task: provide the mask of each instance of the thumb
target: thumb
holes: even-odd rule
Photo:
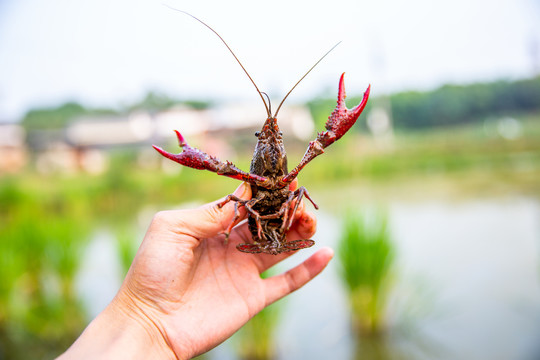
[[[251,188],[249,184],[244,182],[232,194],[217,201],[204,205],[197,209],[191,210],[185,220],[186,228],[184,233],[199,239],[213,237],[225,231],[231,224],[235,224],[242,220],[246,217],[246,209],[242,206],[237,206],[236,199],[249,200],[251,197]]]

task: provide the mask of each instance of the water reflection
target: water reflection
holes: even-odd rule
[[[96,317],[108,304],[113,298],[120,287],[122,270],[116,245],[116,241],[111,232],[104,230],[98,230],[85,250],[84,255],[76,281],[78,292],[90,319]]]
[[[528,358],[534,351],[540,330],[540,292],[538,279],[539,271],[540,208],[538,201],[524,198],[512,198],[501,200],[489,200],[462,202],[453,204],[428,203],[422,204],[399,204],[394,207],[394,229],[399,242],[403,271],[424,274],[436,287],[444,315],[425,323],[427,330],[440,340],[460,358]]]

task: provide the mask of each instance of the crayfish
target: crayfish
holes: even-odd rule
[[[239,215],[238,206],[244,206],[248,214],[248,225],[253,238],[253,243],[237,244],[237,250],[248,253],[266,253],[275,255],[281,253],[310,247],[314,244],[314,240],[306,239],[286,242],[286,235],[291,225],[299,205],[304,196],[318,209],[304,186],[293,191],[288,188],[290,184],[307,164],[317,156],[323,153],[324,149],[342,137],[354,124],[364,109],[370,93],[370,85],[365,92],[362,101],[352,109],[348,109],[345,104],[344,73],[340,77],[337,105],[325,125],[326,130],[318,134],[315,140],[311,141],[300,163],[289,172],[287,165],[287,158],[281,133],[277,123],[277,115],[281,106],[287,97],[300,82],[333,48],[322,57],[293,87],[281,102],[276,112],[272,115],[269,103],[264,100],[263,94],[230,48],[217,32],[193,15],[186,13],[207,27],[217,35],[236,59],[257,90],[266,108],[267,118],[260,132],[254,133],[258,140],[254,151],[249,173],[242,171],[229,161],[222,161],[196,148],[189,146],[180,132],[175,130],[182,152],[178,154],[172,154],[154,145],[155,149],[164,156],[182,165],[197,169],[205,169],[221,175],[247,182],[251,185],[252,199],[244,200],[230,194],[217,205],[221,207],[230,201],[235,201],[235,217],[225,233],[227,237]]]

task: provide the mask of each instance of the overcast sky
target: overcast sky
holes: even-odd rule
[[[269,93],[275,104],[314,62],[338,41],[343,41],[304,81],[288,99],[291,103],[305,100],[318,95],[336,95],[339,75],[345,71],[348,94],[360,94],[371,82],[373,94],[412,89],[430,89],[445,83],[461,83],[530,77],[538,68],[538,53],[534,61],[534,44],[540,46],[540,0],[447,0],[295,1],[202,0],[194,1],[166,0],[0,0],[0,121],[14,121],[32,106],[53,106],[72,100],[91,106],[120,106],[140,99],[151,89],[177,98],[260,101],[252,85],[218,38],[206,28],[186,15],[171,10],[162,3],[188,11],[206,22],[222,35],[249,71],[261,90]]]

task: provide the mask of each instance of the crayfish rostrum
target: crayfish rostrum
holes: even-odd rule
[[[164,156],[182,165],[197,169],[205,169],[232,178],[244,181],[250,184],[253,197],[248,201],[229,194],[218,206],[222,206],[231,201],[235,201],[235,220],[239,217],[238,206],[244,206],[248,214],[248,222],[254,243],[238,244],[237,249],[243,252],[276,254],[310,247],[314,244],[314,240],[306,239],[287,242],[286,236],[301,200],[305,196],[318,209],[305,188],[301,187],[293,191],[289,189],[289,185],[297,176],[301,169],[317,156],[323,153],[325,148],[343,136],[354,124],[364,109],[370,93],[370,87],[365,91],[362,101],[352,109],[346,109],[345,100],[344,73],[340,77],[337,105],[325,125],[326,130],[318,134],[315,140],[311,141],[300,163],[289,172],[287,166],[287,158],[281,133],[277,123],[277,114],[283,102],[300,81],[296,83],[283,100],[274,115],[258,88],[242,65],[220,35],[202,21],[193,17],[210,29],[223,41],[250,79],[264,102],[268,116],[260,132],[255,134],[258,139],[252,159],[249,173],[242,171],[229,161],[223,161],[187,144],[180,132],[176,131],[179,144],[183,151],[178,154],[172,154],[154,145],[154,148]],[[226,235],[230,232],[235,221],[233,221],[227,230]],[[311,71],[318,61],[304,76]]]

